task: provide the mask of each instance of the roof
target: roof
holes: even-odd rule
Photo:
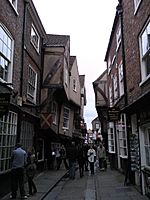
[[[68,41],[69,39],[70,41],[70,36],[68,35],[61,35],[47,34],[47,38],[46,45],[51,46],[66,46],[66,45]]]

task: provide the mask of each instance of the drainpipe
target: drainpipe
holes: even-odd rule
[[[24,9],[23,18],[23,22],[22,37],[22,48],[21,63],[21,70],[20,85],[20,97],[22,97],[23,93],[23,75],[24,61],[24,52],[25,38],[26,24],[26,16],[27,6],[29,2],[29,0],[24,0]]]
[[[29,0],[24,0],[24,6],[23,21],[22,36],[22,45],[21,60],[21,64],[20,79],[20,88],[19,95],[22,99],[23,93],[23,76],[24,60],[24,50],[25,40],[24,42],[25,38],[25,32],[26,18],[26,14],[27,6],[29,2]],[[22,112],[19,112],[18,115],[18,121],[17,125],[18,123],[17,134],[17,142],[19,142],[20,141],[21,127]]]
[[[122,0],[118,0],[118,2],[119,2],[117,7],[116,7],[118,15],[119,15],[120,22],[121,28],[121,42],[122,58],[123,72],[124,88],[124,92],[125,108],[128,104],[127,90],[127,86],[126,73],[126,69],[125,52],[124,38],[124,34],[123,17],[123,13]],[[130,135],[129,124],[129,118],[126,112],[126,122],[127,134],[127,138],[128,154],[128,162],[126,172],[124,184],[127,184],[127,181],[128,177],[130,182],[131,180],[130,181],[131,176],[130,178],[131,172],[131,165],[130,148],[130,140],[129,133]]]

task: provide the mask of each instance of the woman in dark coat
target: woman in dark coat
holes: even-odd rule
[[[35,156],[34,149],[35,148],[31,147],[28,149],[27,162],[26,175],[27,175],[29,190],[29,195],[32,195],[37,192],[37,189],[35,184],[33,180],[36,172],[36,161]]]

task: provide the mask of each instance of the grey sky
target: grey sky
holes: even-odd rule
[[[115,14],[118,1],[116,0],[53,0],[33,0],[34,3],[44,27],[47,33],[52,34],[59,34],[70,35],[70,43],[71,55],[76,56],[80,75],[85,74],[85,84],[87,95],[87,104],[85,108],[84,114],[85,120],[88,129],[91,128],[91,122],[97,115],[95,108],[95,102],[94,93],[93,89],[92,82],[95,81],[106,68],[106,64],[104,63],[104,59],[107,48]]]

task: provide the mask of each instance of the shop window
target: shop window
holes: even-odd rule
[[[115,136],[114,123],[112,122],[109,123],[108,134],[108,149],[110,153],[115,153]]]
[[[127,157],[128,152],[127,151],[127,138],[126,123],[126,116],[125,114],[121,114],[120,119],[120,120],[117,125],[117,130],[119,134],[119,148],[120,156],[123,157]]]
[[[6,115],[0,118],[0,173],[1,173],[10,169],[11,167],[11,156],[12,152],[14,149],[16,143],[17,127],[17,114],[13,112],[9,112],[8,115]]]
[[[146,128],[145,130],[144,139],[145,154],[146,165],[149,166],[150,166],[150,128]]]
[[[30,122],[26,121],[22,121],[21,124],[21,130],[20,141],[26,151],[27,151],[28,147],[32,146],[33,145],[34,129],[34,125]]]

